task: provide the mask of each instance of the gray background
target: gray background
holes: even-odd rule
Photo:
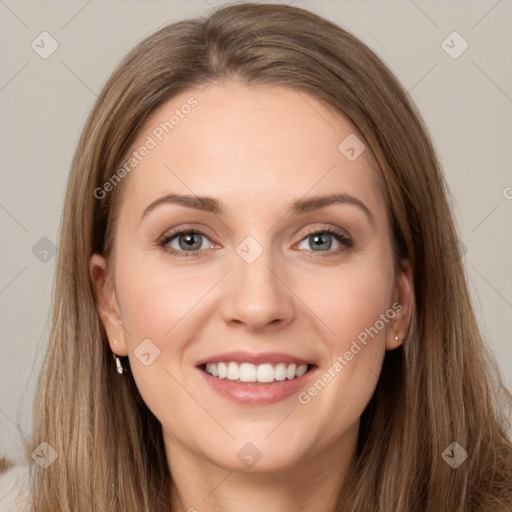
[[[0,0],[0,96],[1,120],[0,223],[2,235],[0,277],[1,352],[0,363],[0,453],[20,459],[19,431],[31,432],[31,405],[35,383],[47,342],[50,301],[55,263],[51,247],[58,242],[60,216],[70,162],[80,131],[102,85],[120,59],[140,40],[163,24],[207,12],[221,3],[211,0],[101,2],[97,0],[64,2]],[[485,339],[497,357],[508,386],[512,388],[512,347],[509,339],[512,326],[512,164],[512,67],[510,62],[512,1],[369,1],[294,1],[287,3],[309,9],[348,29],[370,46],[388,64],[412,95],[430,130],[454,197],[454,207],[460,228],[460,241],[474,304]],[[34,40],[40,52],[50,49],[50,40],[39,37],[44,30],[59,44],[57,50],[45,59],[30,47]],[[466,51],[454,59],[442,48],[449,44],[452,54],[462,49],[462,40],[450,37],[442,47],[442,42],[455,30],[470,44]]]

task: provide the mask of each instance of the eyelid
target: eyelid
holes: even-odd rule
[[[197,233],[202,235],[210,239],[212,235],[207,234],[210,230],[205,226],[201,224],[191,223],[190,224],[184,223],[186,224],[181,224],[164,232],[159,238],[158,241],[168,238],[172,237],[179,234],[191,232]]]
[[[185,251],[173,249],[166,249],[167,244],[173,239],[183,234],[192,233],[200,235],[210,240],[210,236],[205,231],[205,227],[197,228],[197,224],[182,224],[177,227],[167,231],[163,235],[158,238],[156,246],[173,255],[188,257],[191,256],[199,256],[206,250]]]
[[[308,250],[304,251],[306,255],[314,258],[317,257],[324,257],[337,256],[351,249],[354,244],[352,237],[344,230],[340,228],[335,228],[330,225],[325,225],[321,227],[310,228],[307,232],[303,234],[300,241],[293,245],[298,245],[312,235],[319,233],[326,233],[336,239],[341,246],[341,248],[324,251],[318,251]]]
[[[319,228],[318,226],[312,228],[308,228],[305,233],[302,234],[302,238],[298,241],[301,241],[309,235],[320,232],[327,232],[331,234],[336,234],[343,237],[348,240],[349,238],[351,241],[351,237],[347,230],[338,227],[334,227],[329,224],[320,224]]]

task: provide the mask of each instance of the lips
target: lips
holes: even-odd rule
[[[318,367],[313,363],[305,359],[288,354],[272,352],[254,353],[236,351],[217,355],[199,360],[196,366],[200,371],[209,386],[218,393],[236,403],[246,405],[265,405],[275,403],[299,391],[313,375]]]

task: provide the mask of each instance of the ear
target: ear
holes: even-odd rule
[[[391,320],[386,333],[386,342],[385,344],[386,350],[393,350],[402,344],[408,331],[411,319],[414,302],[413,274],[409,260],[402,260],[400,269],[396,277],[396,281],[394,293],[393,309],[395,312],[395,317]]]
[[[114,285],[112,281],[111,272],[109,272],[107,259],[99,254],[93,254],[89,262],[89,271],[95,292],[98,311],[101,321],[107,333],[108,341],[112,351],[119,356],[123,356],[127,355],[126,341]]]

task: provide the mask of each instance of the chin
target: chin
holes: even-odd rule
[[[256,473],[285,471],[296,467],[300,461],[301,455],[293,444],[284,442],[280,438],[278,443],[264,439],[251,441],[249,436],[242,440],[236,440],[232,439],[223,446],[219,443],[219,448],[212,454],[210,445],[208,452],[203,452],[203,456],[213,464],[229,471],[240,473]]]

